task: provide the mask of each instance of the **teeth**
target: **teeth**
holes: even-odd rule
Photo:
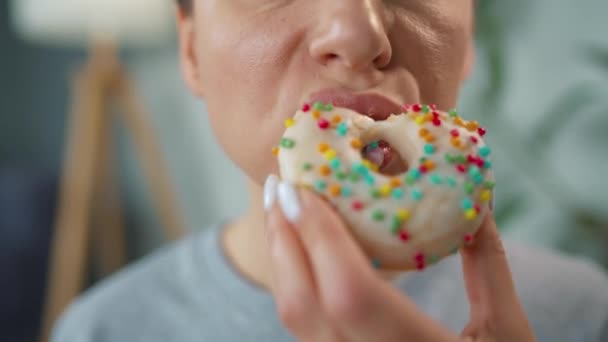
[[[384,149],[380,148],[373,148],[369,146],[368,145],[365,149],[365,158],[367,159],[376,165],[380,167],[384,164],[385,154],[385,153]]]

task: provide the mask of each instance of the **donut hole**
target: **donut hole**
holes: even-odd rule
[[[409,168],[409,166],[405,159],[400,155],[398,151],[394,148],[386,140],[379,140],[375,141],[372,141],[365,145],[361,150],[361,156],[379,167],[378,172],[385,175],[392,176],[398,175],[406,172]]]

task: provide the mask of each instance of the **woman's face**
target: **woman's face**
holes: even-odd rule
[[[455,107],[461,84],[468,72],[472,59],[472,32],[473,0],[196,0],[192,16],[179,15],[179,31],[182,67],[189,86],[195,93],[205,99],[212,127],[220,143],[230,157],[258,184],[271,172],[276,172],[276,163],[270,149],[277,144],[284,129],[284,120],[292,115],[314,93],[328,88],[355,93],[379,93],[398,103],[435,103],[441,110]]]

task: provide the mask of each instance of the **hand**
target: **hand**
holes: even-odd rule
[[[273,275],[271,290],[276,300],[278,312],[285,326],[300,340],[307,341],[514,341],[522,342],[534,341],[534,337],[518,299],[502,245],[492,215],[487,216],[473,244],[462,249],[463,268],[471,312],[470,322],[460,336],[455,334],[423,313],[409,298],[379,276],[331,207],[308,190],[298,190],[286,183],[278,183],[278,179],[272,175],[265,187],[266,226],[270,250]]]

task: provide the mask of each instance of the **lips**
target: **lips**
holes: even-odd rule
[[[346,108],[367,116],[377,121],[385,120],[392,114],[398,114],[403,111],[401,106],[393,101],[381,95],[372,93],[366,93],[358,94],[338,89],[326,89],[312,94],[310,99],[312,103],[316,102],[329,103],[336,107]]]

